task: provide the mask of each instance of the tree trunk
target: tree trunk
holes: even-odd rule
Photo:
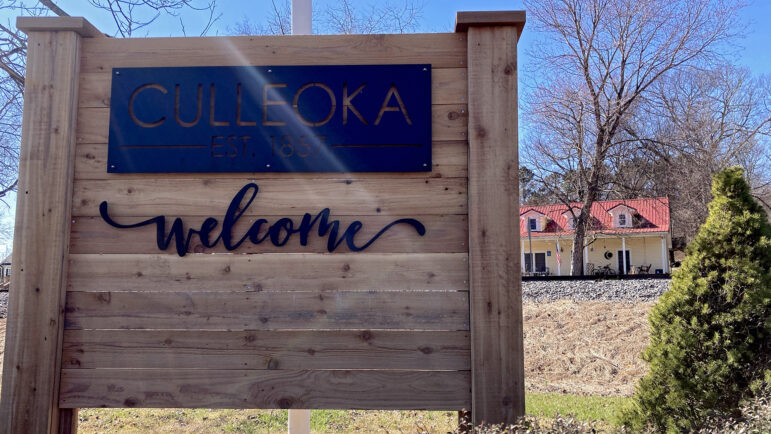
[[[599,188],[599,168],[597,162],[603,155],[595,156],[595,164],[592,168],[592,172],[586,190],[586,194],[578,220],[575,225],[575,233],[573,243],[573,252],[571,260],[571,270],[573,276],[580,276],[584,274],[583,264],[584,262],[584,244],[586,232],[592,223],[591,210],[593,204],[597,199]],[[598,138],[598,145],[602,143],[600,138]],[[599,145],[597,149],[602,149]]]
[[[585,235],[585,231],[587,218],[584,214],[591,215],[585,212],[587,208],[585,205],[582,209],[575,226],[575,233],[573,243],[573,249],[571,261],[571,270],[573,276],[579,276],[583,275],[583,250]]]

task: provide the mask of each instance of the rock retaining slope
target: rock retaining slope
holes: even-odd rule
[[[608,280],[540,280],[526,281],[522,283],[523,301],[538,302],[547,302],[568,299],[576,301],[654,301],[669,288],[672,279],[642,278],[640,279]]]
[[[7,313],[8,297],[9,293],[6,291],[0,291],[0,319],[7,317]]]

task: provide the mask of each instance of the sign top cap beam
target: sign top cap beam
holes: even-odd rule
[[[28,34],[32,32],[74,31],[83,37],[104,37],[105,35],[101,32],[86,19],[82,17],[33,17],[23,16],[17,18],[16,27]]]
[[[466,32],[469,27],[476,26],[484,27],[499,26],[512,26],[517,28],[518,37],[521,36],[526,20],[526,13],[523,9],[518,11],[457,11],[456,18],[455,32]]]

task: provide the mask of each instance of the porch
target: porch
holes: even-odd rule
[[[668,253],[669,248],[668,235],[660,234],[624,236],[593,235],[587,239],[587,244],[584,248],[584,275],[589,277],[628,275],[666,275],[670,273]],[[572,238],[552,238],[540,237],[529,240],[523,236],[521,244],[521,265],[523,276],[571,276],[571,254],[573,246]]]

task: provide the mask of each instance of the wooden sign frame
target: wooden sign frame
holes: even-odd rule
[[[267,408],[354,408],[471,410],[474,423],[509,423],[525,413],[518,210],[517,68],[516,45],[525,23],[524,11],[503,12],[458,12],[455,34],[183,38],[126,40],[106,38],[82,17],[19,17],[17,27],[29,34],[15,239],[0,409],[0,432],[49,433],[77,430],[77,406],[159,406]],[[368,294],[393,282],[392,273],[414,276],[401,284],[419,291],[391,300],[386,290],[350,305],[398,309],[399,331],[387,331],[389,322],[366,311],[345,311],[359,326],[335,332],[340,323],[323,308],[309,314],[325,318],[320,330],[288,330],[281,336],[260,331],[260,322],[227,336],[248,343],[303,333],[360,343],[364,355],[375,342],[388,348],[388,338],[410,351],[396,355],[376,371],[365,370],[373,360],[364,358],[357,367],[343,366],[340,371],[318,371],[304,363],[317,353],[312,347],[291,356],[265,360],[261,371],[215,371],[222,375],[174,386],[163,372],[135,381],[123,370],[80,358],[86,334],[93,342],[101,320],[88,312],[127,308],[137,297],[93,287],[112,282],[124,289],[135,279],[162,279],[178,272],[183,278],[164,282],[172,289],[184,284],[185,276],[201,289],[221,277],[199,273],[214,272],[235,276],[244,267],[276,268],[271,255],[191,255],[173,260],[166,254],[118,255],[131,252],[87,244],[100,236],[94,202],[121,181],[104,180],[105,115],[109,100],[109,67],[135,66],[147,59],[172,66],[262,64],[329,64],[432,63],[434,81],[433,108],[434,171],[419,178],[390,173],[382,179],[350,179],[319,184],[352,186],[337,208],[343,216],[355,216],[363,201],[369,221],[378,222],[380,212],[413,213],[427,206],[427,240],[382,241],[383,252],[368,256],[307,254],[311,259],[305,275],[290,274],[275,286],[290,286],[302,279],[324,279],[325,269],[343,270],[332,283]],[[243,404],[234,405],[234,394],[223,401],[206,397],[219,380],[243,394]],[[261,305],[262,283],[244,282],[237,299]],[[216,303],[217,294],[184,293],[186,298],[209,307]],[[298,197],[301,202],[315,205],[330,194],[324,189]],[[202,178],[205,188],[233,187],[236,181]],[[169,330],[155,349],[173,347],[178,335]],[[444,285],[461,289],[432,295],[424,290]],[[266,203],[280,183],[265,180]],[[384,330],[361,327],[366,318],[382,322]],[[100,369],[112,369],[109,382],[97,385]],[[291,357],[302,361],[294,371],[281,371]],[[339,306],[326,301],[324,289],[311,293],[325,306]],[[184,190],[182,182],[169,175],[162,183]],[[287,378],[300,380],[287,394],[272,391],[287,387]],[[96,398],[83,391],[108,390],[108,396]],[[184,380],[189,373],[182,367],[172,376]],[[120,249],[143,248],[127,242],[118,244]],[[183,402],[175,398],[194,395],[203,398]],[[149,261],[159,261],[168,268],[148,267]],[[321,385],[311,389],[307,378],[317,379]],[[107,185],[101,196],[92,193],[99,185]],[[119,192],[142,198],[130,187]],[[113,273],[117,260],[130,262]],[[131,177],[131,185],[151,186]],[[360,183],[369,197],[355,193]],[[157,291],[149,298],[174,296]],[[219,196],[205,196],[200,200],[216,202]],[[131,236],[152,247],[152,240]],[[169,271],[181,264],[189,271]],[[301,179],[312,179],[313,174],[297,174]],[[451,216],[453,207],[466,213]],[[434,367],[418,366],[429,359]],[[121,325],[108,321],[107,329]]]

